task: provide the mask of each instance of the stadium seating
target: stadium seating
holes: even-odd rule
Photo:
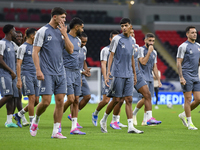
[[[5,15],[5,20],[8,21],[19,22],[17,21],[24,22],[48,22],[50,19],[51,9],[35,9],[29,8],[31,9],[21,8],[3,8],[3,12]],[[67,17],[66,19],[68,23],[73,17],[78,17],[82,19],[85,23],[94,24],[119,24],[121,17],[113,17],[115,18],[108,16],[108,15],[106,11],[97,11],[79,10],[67,10]],[[0,20],[4,20],[3,16]]]

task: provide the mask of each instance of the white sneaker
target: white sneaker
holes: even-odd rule
[[[102,121],[102,119],[100,122],[101,132],[106,133],[107,133],[107,123]]]
[[[143,126],[147,126],[147,122],[143,121],[142,121],[141,125]]]
[[[133,125],[137,125],[137,119],[136,115],[133,115]]]
[[[129,129],[128,128],[128,133],[133,133],[140,134],[145,132],[140,130],[139,130],[134,127]]]
[[[156,105],[155,104],[155,109],[159,109],[160,108]]]
[[[177,116],[182,120],[183,125],[187,127],[188,127],[187,119],[186,116],[181,113]]]
[[[22,121],[22,125],[25,126],[29,126],[30,124],[26,119],[24,115],[21,117]]]
[[[127,127],[127,125],[125,125],[120,122],[117,123],[119,127]]]
[[[188,130],[198,130],[198,128],[196,128],[192,123],[188,126]]]

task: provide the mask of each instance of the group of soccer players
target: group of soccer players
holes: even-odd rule
[[[87,50],[85,46],[88,38],[84,31],[84,22],[80,19],[76,17],[71,20],[69,24],[70,30],[67,34],[67,26],[65,25],[66,11],[58,6],[52,9],[50,22],[38,30],[31,28],[27,29],[25,35],[26,38],[23,44],[19,42],[14,26],[9,24],[5,25],[3,29],[5,36],[0,42],[0,87],[2,98],[0,101],[0,109],[5,103],[7,110],[7,120],[5,124],[6,127],[21,127],[29,124],[24,116],[25,112],[29,112],[30,128],[30,134],[36,137],[40,117],[45,111],[51,102],[52,93],[55,95],[55,103],[53,132],[51,137],[62,139],[67,137],[62,135],[61,121],[63,113],[70,107],[71,113],[68,117],[72,122],[70,134],[74,134],[85,135],[85,132],[80,131],[81,126],[78,123],[78,112],[87,104],[91,97],[89,87],[85,78],[91,76],[90,70],[87,66],[86,59]],[[120,129],[127,126],[120,123],[120,109],[125,100],[126,103],[126,110],[128,125],[128,133],[144,133],[133,126],[137,124],[136,114],[144,104],[144,117],[142,125],[157,125],[162,123],[152,117],[152,109],[151,98],[154,94],[153,78],[152,71],[157,79],[160,87],[162,86],[158,73],[157,64],[157,54],[153,46],[155,39],[154,34],[150,33],[146,34],[144,39],[145,45],[140,48],[136,43],[134,32],[129,18],[123,18],[120,22],[122,33],[120,34],[116,31],[110,32],[110,38],[111,44],[105,47],[101,52],[100,56],[102,72],[102,92],[103,98],[96,109],[92,114],[92,122],[96,127],[98,124],[98,112],[108,103],[106,111],[103,117],[100,121],[100,126],[103,133],[107,133],[107,118],[113,109],[113,119],[109,126],[115,129]],[[195,43],[195,27],[190,27],[187,32],[188,41],[180,46],[177,55],[177,62],[179,71],[180,81],[183,86],[183,90],[185,98],[185,111],[179,115],[184,125],[193,130],[198,129],[192,124],[190,111],[195,108],[200,103],[199,82],[196,78],[196,73],[199,74],[195,67],[198,66],[199,55],[200,45]],[[133,87],[138,91],[140,100],[132,112],[132,103]],[[21,99],[21,88],[24,95],[28,95],[29,103],[25,108],[22,108]],[[194,95],[195,99],[190,108],[191,94],[192,90]],[[193,61],[194,67],[186,71],[189,66],[189,61]],[[12,122],[12,117],[17,121],[17,125]],[[14,114],[16,105],[19,112]],[[195,80],[189,81],[191,75]],[[67,101],[64,102],[65,95],[67,95]],[[39,104],[39,96],[43,97]],[[34,117],[34,107],[37,107]],[[79,102],[80,96],[84,98]]]

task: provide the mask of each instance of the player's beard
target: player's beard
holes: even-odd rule
[[[147,50],[149,48],[149,44],[147,43],[146,42]]]
[[[80,30],[79,29],[76,33],[77,36],[80,36],[81,34]]]

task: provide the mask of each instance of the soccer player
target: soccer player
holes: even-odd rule
[[[23,35],[21,31],[16,31],[16,37],[15,37],[12,39],[15,45],[16,48],[17,46],[16,53],[16,58],[17,56],[18,47],[22,44],[23,40]],[[15,105],[14,106],[14,110],[17,106],[18,111],[21,111],[23,108],[21,99],[22,97],[21,89],[18,89],[18,97],[13,97]],[[21,116],[23,126],[28,126],[29,124],[29,123],[26,119],[24,115],[22,115],[22,118]],[[21,126],[21,124],[17,118],[13,115],[13,118],[16,119],[17,122],[17,124],[20,128]],[[17,65],[17,57],[16,59],[16,67]]]
[[[87,49],[85,45],[87,44],[88,37],[87,36],[85,33],[82,33],[79,37],[81,40],[81,48],[78,56],[79,62],[79,67],[81,74],[81,83],[82,81],[81,89],[81,93],[80,97],[84,97],[83,98],[79,103],[79,111],[82,110],[91,98],[90,90],[86,79],[85,76],[88,77],[90,77],[91,76],[90,69],[92,69],[87,67],[86,59]],[[77,121],[77,128],[82,128],[78,123]],[[71,115],[72,114],[68,115],[68,117],[71,121]]]
[[[16,31],[16,37],[12,40],[18,45],[16,46],[21,46],[23,42],[23,35],[21,31]]]
[[[5,124],[5,127],[18,127],[17,125],[12,122],[12,118],[14,111],[14,101],[13,97],[18,97],[18,90],[16,86],[17,81],[16,74],[15,54],[15,50],[17,49],[12,41],[12,40],[16,35],[15,29],[13,25],[9,24],[6,24],[3,28],[3,32],[5,33],[5,37],[1,40],[0,41],[0,83],[0,87],[2,98],[0,101],[0,109],[6,102],[7,114],[7,120]]]
[[[103,117],[100,122],[102,132],[105,133],[107,132],[107,118],[110,113],[117,103],[122,99],[126,101],[126,111],[128,122],[128,133],[137,133],[139,134],[144,132],[139,130],[137,130],[133,125],[132,112],[132,100],[134,81],[135,83],[137,82],[135,69],[134,55],[134,51],[135,43],[130,35],[130,31],[132,27],[130,20],[130,19],[126,18],[122,18],[120,22],[122,33],[114,37],[111,43],[111,45],[109,49],[111,52],[109,57],[108,62],[107,76],[105,82],[106,86],[109,86],[107,83],[109,82],[109,78],[111,74],[111,65],[113,62],[112,69],[112,74],[113,78],[110,85],[109,90],[107,94],[108,97],[113,97],[112,101],[108,104],[106,111]]]
[[[186,29],[186,35],[188,39],[178,47],[177,58],[177,64],[180,81],[182,88],[184,96],[185,101],[184,104],[184,109],[185,111],[183,113],[179,114],[179,117],[182,121],[183,125],[185,125],[190,130],[196,130],[199,128],[196,128],[193,124],[191,117],[191,111],[197,107],[200,103],[200,83],[198,75],[198,70],[200,59],[200,44],[194,41],[197,39],[197,31],[195,27],[193,26],[188,26]],[[191,104],[192,97],[192,93],[194,97],[194,100]]]
[[[86,61],[87,49],[85,45],[87,44],[88,38],[86,34],[84,33],[82,33],[79,37],[81,40],[81,47],[79,55],[79,68],[81,73],[82,81],[81,91],[81,95],[83,98],[79,103],[79,110],[82,110],[91,98],[90,90],[86,79],[85,76],[88,77],[92,76],[91,75],[90,70],[92,68],[88,68]]]
[[[157,78],[159,87],[163,86],[162,85],[162,84],[158,75],[157,62],[157,53],[154,49],[153,45],[155,41],[155,37],[154,34],[150,33],[147,33],[145,36],[145,41],[144,39],[145,44],[144,46],[139,48],[138,56],[140,68],[142,74],[145,80],[145,83],[149,86],[143,85],[141,89],[139,88],[141,87],[138,82],[138,84],[136,87],[136,88],[139,92],[139,100],[133,112],[133,116],[134,124],[137,124],[137,120],[136,117],[137,113],[144,104],[145,104],[145,108],[144,117],[142,123],[142,125],[146,125],[159,124],[162,122],[160,121],[155,120],[152,116],[152,110],[151,97],[155,96],[154,95],[154,85],[153,81],[154,81],[152,73],[152,70],[156,78]],[[138,76],[137,76],[138,78],[140,77]],[[150,95],[149,93],[150,90]]]
[[[39,120],[40,117],[45,111],[51,102],[51,98],[53,93],[55,96],[55,104],[56,102],[54,113],[54,124],[53,129],[52,138],[67,138],[61,134],[58,130],[60,125],[63,113],[64,99],[66,92],[67,87],[66,84],[66,77],[63,62],[63,48],[70,54],[72,54],[74,47],[72,43],[71,43],[67,34],[67,27],[64,23],[66,20],[66,11],[59,7],[54,7],[51,12],[51,19],[49,23],[38,30],[35,36],[33,47],[33,55],[32,53],[33,60],[36,70],[36,75],[38,80],[40,80],[40,86],[39,93],[42,97],[41,102],[37,106],[36,115],[32,121],[30,133],[32,136],[36,136]]]
[[[17,113],[13,115],[17,122],[17,125],[22,128],[20,119],[24,116],[25,113],[29,111],[29,119],[31,124],[33,117],[34,119],[34,106],[36,106],[39,102],[39,84],[36,75],[36,70],[33,61],[32,57],[33,45],[35,34],[37,30],[33,28],[29,28],[26,32],[26,42],[21,45],[18,50],[17,55],[17,88],[20,89],[22,88],[24,97],[25,96],[28,96],[29,101],[28,105]]]
[[[105,86],[106,73],[107,67],[107,62],[110,54],[109,47],[110,49],[110,45],[109,45],[105,47],[101,50],[100,57],[101,62],[102,78],[102,92],[103,98],[101,102],[98,105],[96,109],[92,114],[92,122],[94,126],[97,126],[98,122],[98,115],[101,109],[106,105],[107,105],[110,100],[110,98],[106,96],[107,92],[108,92],[109,88],[108,86]],[[120,127],[126,127],[128,126],[121,124],[119,120],[120,120],[120,115],[118,114],[121,107],[118,109],[115,105],[114,110],[113,112],[114,114],[117,110],[117,114],[115,115],[113,114],[113,118],[111,123],[110,126],[114,129],[120,129]],[[110,33],[110,37],[109,40],[112,41],[113,37],[119,34],[119,32],[115,30]],[[110,85],[111,81],[110,79],[108,85]]]
[[[85,132],[81,132],[77,127],[78,107],[79,101],[79,97],[81,93],[81,75],[79,67],[79,60],[78,58],[81,47],[81,40],[78,38],[84,30],[84,24],[82,20],[76,17],[72,19],[69,24],[70,30],[68,34],[68,36],[71,42],[74,46],[73,53],[70,55],[68,52],[64,51],[63,54],[64,65],[66,73],[67,83],[67,100],[64,104],[64,113],[70,105],[73,104],[71,112],[72,127],[71,128],[70,134],[76,134],[83,135],[87,134]]]
[[[135,50],[134,54],[135,64],[137,79],[137,84],[134,86],[138,93],[140,93],[139,95],[143,97],[144,98],[145,112],[147,120],[146,123],[148,125],[156,125],[161,123],[161,121],[159,121],[155,120],[152,116],[152,109],[151,98],[151,94],[150,92],[147,83],[149,83],[145,81],[144,76],[142,72],[143,71],[139,69],[138,64],[138,55],[139,45],[135,44]],[[137,106],[136,106],[133,112],[133,124],[136,125],[137,125],[137,121],[136,116],[137,111],[139,110]],[[135,38],[134,29],[131,30],[131,35],[135,42]]]

